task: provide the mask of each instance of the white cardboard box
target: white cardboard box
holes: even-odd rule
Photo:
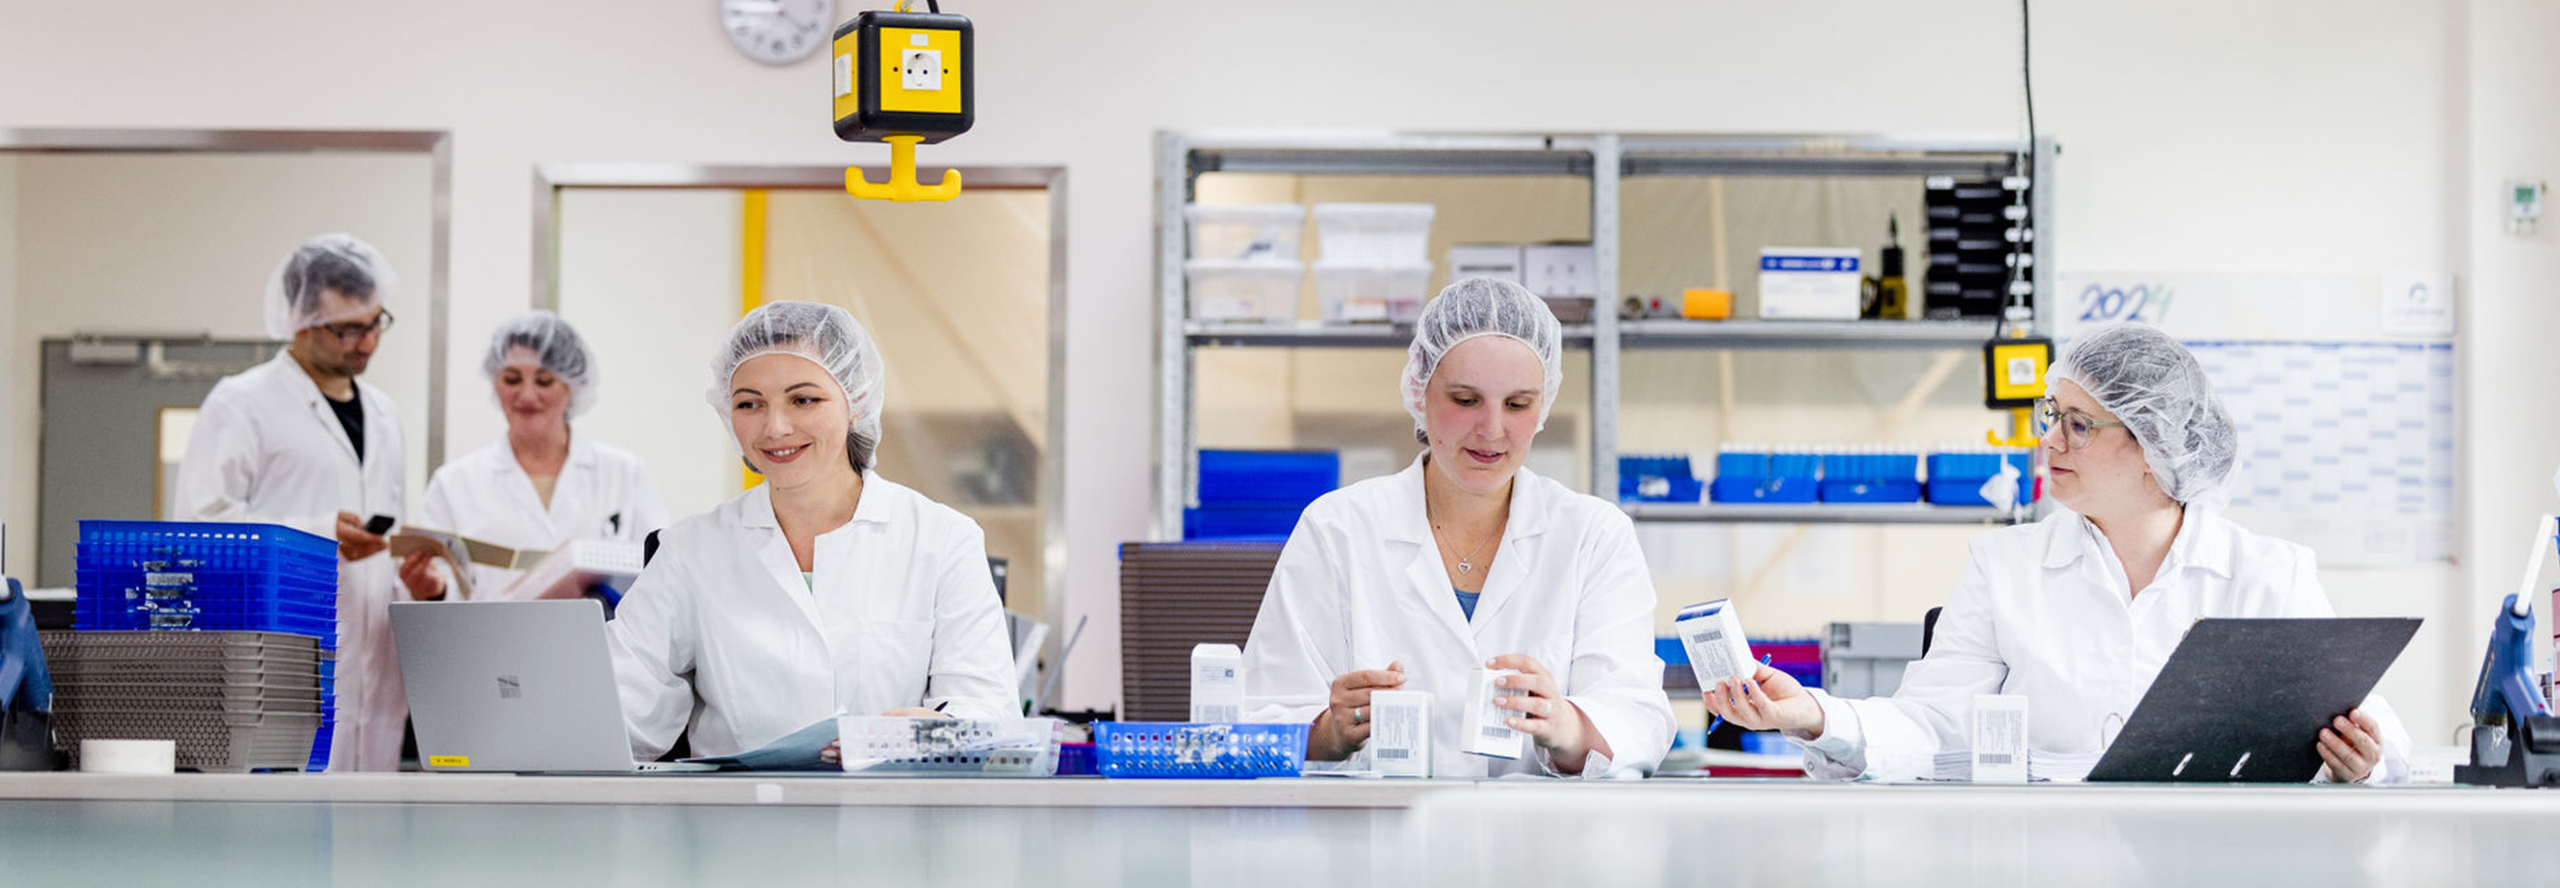
[[[1971,781],[1978,783],[2024,783],[2029,780],[2028,699],[2025,695],[1974,695],[1971,716]]]
[[[1815,248],[1773,247],[1762,249],[1759,271],[1759,317],[1770,319],[1858,320],[1862,276],[1859,250],[1852,248]]]
[[[1196,645],[1192,654],[1192,674],[1190,704],[1190,721],[1197,723],[1233,723],[1241,721],[1244,690],[1242,656],[1237,645],[1204,643]]]
[[[1731,599],[1720,599],[1683,609],[1675,621],[1675,633],[1681,640],[1701,689],[1712,687],[1714,683],[1736,676],[1749,677],[1758,671]]]
[[[1598,297],[1598,285],[1595,248],[1587,244],[1534,245],[1523,248],[1523,285],[1536,295],[1548,298]]]
[[[1504,669],[1500,670],[1479,670],[1474,683],[1474,692],[1466,707],[1466,716],[1462,738],[1462,752],[1509,760],[1520,759],[1523,734],[1507,725],[1507,720],[1513,716],[1513,711],[1495,705],[1495,700],[1502,696],[1522,696],[1525,691],[1496,687],[1495,680],[1504,676],[1519,675],[1517,670]]]
[[[1371,752],[1374,772],[1385,777],[1431,777],[1432,694],[1420,691],[1376,691],[1371,694],[1370,717],[1372,732],[1366,748]]]
[[[1472,277],[1484,277],[1525,284],[1524,249],[1518,246],[1462,245],[1448,248],[1447,259],[1451,282]]]

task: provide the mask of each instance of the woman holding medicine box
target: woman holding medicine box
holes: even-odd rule
[[[1247,720],[1310,723],[1309,759],[1347,760],[1369,740],[1368,695],[1377,690],[1418,690],[1432,693],[1432,776],[1475,777],[1520,773],[1594,777],[1649,771],[1667,751],[1674,724],[1653,645],[1656,596],[1630,521],[1617,507],[1526,470],[1523,463],[1561,385],[1561,325],[1541,300],[1517,284],[1478,278],[1456,281],[1425,306],[1402,381],[1403,399],[1427,450],[1399,474],[1359,482],[1319,498],[1306,509],[1280,557],[1245,651]],[[1459,740],[1479,669],[1517,669],[1502,679],[1508,726],[1529,736],[1535,753],[1513,761],[1468,754]]]
[[[1970,747],[1966,728],[1975,694],[2029,696],[2028,747],[2036,752],[2099,753],[2111,742],[2188,628],[2198,618],[2333,617],[2308,548],[2250,533],[2211,510],[2236,461],[2237,430],[2191,352],[2156,328],[2117,324],[2083,336],[2049,375],[2049,398],[2039,408],[2051,493],[2066,508],[2038,523],[1983,533],[1972,542],[1972,563],[1950,594],[1925,657],[1911,664],[1894,697],[1851,701],[1806,688],[1765,666],[1750,681],[1729,680],[1704,691],[1711,712],[1752,730],[1778,728],[1806,745],[1809,776],[1908,779],[1931,777],[1936,752]],[[2309,738],[2325,762],[2318,779],[2341,782],[2406,782],[2409,738],[2386,701],[2370,695],[2358,709]]]

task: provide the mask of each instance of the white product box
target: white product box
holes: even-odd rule
[[[1758,672],[1734,607],[1730,599],[1719,599],[1683,609],[1675,618],[1675,634],[1681,639],[1700,687],[1705,689],[1724,679],[1738,676],[1748,677]]]
[[[1244,693],[1242,653],[1236,644],[1204,643],[1194,646],[1191,663],[1190,721],[1197,723],[1235,723],[1241,721]]]
[[[1319,239],[1319,259],[1333,263],[1381,265],[1430,262],[1428,252],[1429,232],[1437,209],[1431,204],[1357,203],[1318,203],[1311,208]]]
[[[1387,777],[1431,777],[1432,697],[1427,691],[1376,691],[1371,693],[1370,716],[1372,731],[1366,748],[1371,754],[1374,772]]]
[[[1859,249],[1851,248],[1802,248],[1774,247],[1762,249],[1758,278],[1760,318],[1858,320],[1862,279]]]
[[[1434,268],[1429,262],[1389,266],[1343,265],[1321,260],[1313,266],[1320,318],[1329,323],[1408,323],[1418,320],[1424,301],[1429,297],[1428,285]]]
[[[1238,259],[1296,261],[1300,260],[1300,240],[1306,216],[1305,208],[1296,204],[1250,204],[1246,205],[1190,205],[1184,208],[1190,231],[1192,257],[1202,259]]]
[[[1523,248],[1523,283],[1533,294],[1546,298],[1598,297],[1598,284],[1595,248],[1587,244],[1568,244],[1564,245],[1534,245]]]
[[[1446,252],[1451,282],[1472,277],[1484,277],[1525,284],[1524,249],[1517,246],[1462,245],[1452,247]]]
[[[1978,783],[2023,783],[2029,780],[2028,715],[2028,698],[2023,695],[1975,695],[1971,716],[1971,780]]]
[[[1249,320],[1289,322],[1297,319],[1300,287],[1306,273],[1302,262],[1211,259],[1194,259],[1185,264],[1192,320]]]
[[[1462,740],[1462,752],[1509,760],[1520,759],[1524,734],[1508,726],[1507,719],[1514,717],[1514,711],[1496,705],[1495,701],[1503,696],[1524,696],[1526,691],[1497,687],[1495,682],[1499,677],[1519,675],[1517,670],[1479,670],[1474,683],[1474,693],[1467,705]]]

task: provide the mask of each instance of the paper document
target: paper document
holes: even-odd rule
[[[502,597],[512,600],[570,599],[583,596],[600,585],[612,587],[618,593],[627,590],[644,567],[643,547],[641,543],[604,540],[576,540],[548,554],[532,553],[541,557],[513,584],[506,588]]]
[[[681,760],[687,763],[715,765],[722,770],[777,771],[837,770],[839,766],[823,763],[819,754],[838,738],[837,719],[831,716],[796,731],[755,750],[730,756],[700,757]]]

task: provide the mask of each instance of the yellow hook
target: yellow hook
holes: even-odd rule
[[[933,201],[948,201],[957,196],[962,190],[961,175],[957,170],[946,169],[941,182],[936,185],[923,185],[917,181],[915,162],[915,148],[924,137],[917,135],[898,135],[886,137],[891,149],[891,165],[888,183],[876,184],[868,181],[860,167],[848,167],[846,171],[846,189],[852,196],[865,199],[882,199],[900,202]]]
[[[2041,438],[2033,433],[2033,408],[2026,407],[2010,408],[2013,421],[2013,436],[2005,440],[1996,432],[1986,432],[1987,442],[1994,446],[2023,448],[2037,446]]]

